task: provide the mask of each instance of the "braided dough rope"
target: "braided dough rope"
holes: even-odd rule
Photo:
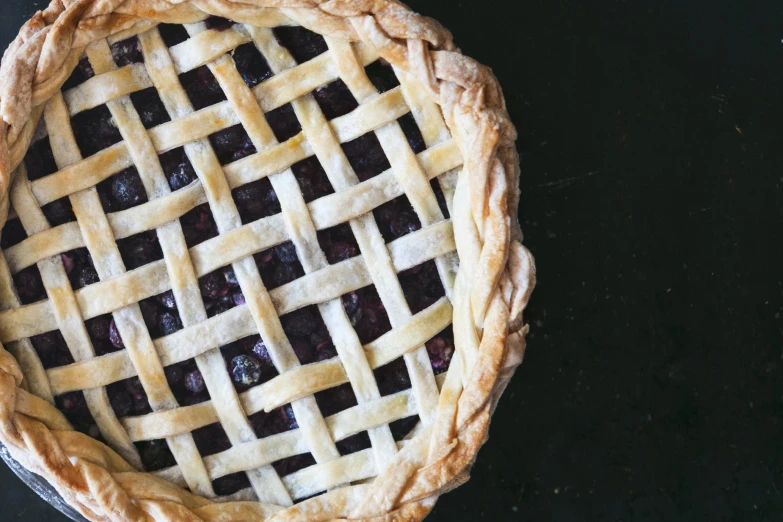
[[[287,508],[251,502],[216,503],[187,492],[150,474],[140,473],[108,447],[73,430],[59,410],[22,389],[23,374],[14,358],[0,346],[0,439],[19,462],[47,479],[64,497],[90,520],[170,521],[179,520],[237,521],[242,520],[420,520],[430,511],[439,495],[467,481],[469,468],[487,434],[490,417],[500,395],[523,356],[527,328],[521,317],[536,280],[532,257],[521,244],[522,234],[514,217],[519,199],[519,167],[514,142],[516,133],[508,117],[500,87],[489,70],[456,51],[449,33],[434,21],[416,14],[394,0],[55,0],[45,11],[37,13],[24,27],[4,55],[0,77],[0,227],[7,221],[10,181],[31,142],[38,113],[69,76],[87,44],[124,30],[160,22],[193,23],[215,14],[248,24],[274,9],[315,32],[340,39],[365,42],[392,64],[413,74],[439,103],[449,128],[466,161],[455,192],[453,219],[460,264],[454,292],[454,328],[456,353],[441,393],[435,420],[401,450],[373,483],[338,489]]]

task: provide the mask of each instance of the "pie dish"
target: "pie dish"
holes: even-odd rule
[[[421,520],[439,496],[466,481],[497,401],[523,355],[527,330],[521,316],[534,285],[535,269],[516,220],[519,172],[515,136],[497,81],[488,69],[459,53],[446,29],[393,0],[57,0],[29,21],[5,53],[0,71],[0,392],[0,439],[16,460],[48,481],[89,520]]]

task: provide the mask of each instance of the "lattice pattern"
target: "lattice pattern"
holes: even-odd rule
[[[2,251],[1,265],[0,338],[22,365],[30,391],[48,401],[69,392],[82,391],[102,438],[131,464],[143,468],[135,442],[165,439],[177,464],[157,474],[203,496],[216,497],[213,480],[245,472],[251,487],[231,496],[283,506],[324,491],[376,476],[399,449],[388,425],[417,414],[425,425],[432,423],[444,375],[436,378],[424,343],[450,325],[453,311],[446,296],[413,315],[397,275],[433,259],[447,295],[451,297],[457,265],[451,223],[445,219],[429,180],[437,178],[447,204],[451,205],[461,157],[439,110],[412,76],[397,69],[400,86],[380,93],[364,70],[379,58],[368,47],[326,37],[327,51],[299,65],[268,28],[240,25],[210,29],[203,22],[186,26],[188,39],[169,47],[155,26],[138,34],[142,62],[125,64],[116,62],[110,46],[136,34],[130,31],[90,45],[85,55],[95,76],[53,97],[46,105],[36,138],[49,140],[57,173],[29,181],[22,166],[11,190],[11,202],[28,238]],[[279,375],[260,385],[237,394],[219,347],[259,333]],[[301,365],[279,318],[315,304],[339,357]],[[340,298],[344,295],[373,284],[387,312],[392,329],[363,347]],[[252,255],[292,241],[305,275],[269,291]],[[120,137],[115,144],[84,158],[70,120],[107,108]],[[199,288],[199,279],[229,265],[246,301],[210,318]],[[282,212],[244,224],[231,191],[268,178]],[[143,186],[147,202],[107,213],[97,186],[134,167]],[[423,228],[387,244],[372,212],[405,195]],[[195,358],[210,399],[193,405],[180,405],[167,381],[165,369]],[[139,303],[172,290],[183,329],[154,339],[148,330]],[[342,147],[368,134],[375,136],[391,168],[364,181],[351,165]],[[138,376],[153,412],[117,419],[107,395],[106,387]],[[205,65],[219,84],[221,101],[196,111],[182,83],[183,76]],[[360,254],[332,265],[320,245],[317,232],[348,223]],[[163,258],[128,271],[119,245],[121,241],[153,230]],[[247,417],[291,403],[298,428],[259,439]],[[46,369],[28,338],[59,329],[74,362]],[[292,166],[314,156],[335,192],[306,201]],[[97,356],[84,322],[111,313],[125,349]],[[198,180],[172,192],[159,156],[182,146]],[[335,81],[358,102],[355,109],[328,120],[312,92]],[[74,290],[62,255],[84,247],[91,255],[100,281]],[[267,62],[272,76],[250,88],[231,52],[250,43]],[[217,227],[217,235],[189,248],[180,219],[206,204]],[[23,306],[11,291],[12,277],[37,265],[48,299]],[[239,125],[252,142],[254,152],[236,161],[222,161],[214,137]],[[412,388],[382,397],[373,371],[402,357]],[[314,394],[349,383],[359,404],[324,418]],[[231,448],[202,458],[192,432],[220,423]],[[266,118],[289,103],[302,130],[280,144]],[[154,123],[135,109],[134,98],[157,93],[170,121]],[[398,120],[411,111],[426,146],[414,153]],[[271,464],[309,452],[313,465],[282,477]],[[367,431],[371,447],[342,457],[338,442]],[[76,220],[52,226],[51,206],[67,197]]]

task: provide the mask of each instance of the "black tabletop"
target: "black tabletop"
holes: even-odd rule
[[[520,221],[538,264],[539,284],[527,314],[532,327],[527,358],[504,396],[468,484],[441,499],[430,520],[673,521],[781,520],[783,513],[783,358],[781,339],[783,300],[782,185],[783,181],[783,9],[774,2],[568,0],[409,0],[409,5],[450,27],[464,52],[493,67],[504,86],[510,112],[519,130],[522,173]],[[2,466],[0,496],[7,520],[64,520]],[[0,8],[0,44],[7,45],[21,23],[44,2],[6,0]]]

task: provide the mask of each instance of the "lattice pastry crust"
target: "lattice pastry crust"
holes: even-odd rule
[[[439,495],[463,483],[487,432],[494,406],[523,355],[526,330],[521,316],[534,285],[535,271],[516,220],[519,173],[515,136],[499,86],[489,70],[459,53],[444,28],[393,0],[56,0],[26,24],[5,54],[0,71],[0,224],[19,218],[28,238],[0,252],[0,438],[17,460],[52,483],[66,500],[91,520],[274,520],[421,520]],[[259,333],[279,375],[238,394],[217,346]],[[296,357],[279,317],[315,304],[339,356],[303,365]],[[389,316],[391,330],[363,346],[341,304],[339,296],[373,284]],[[69,118],[106,105],[123,140],[86,158],[76,142]],[[265,287],[252,255],[291,240],[306,275],[270,290]],[[411,313],[397,274],[432,259],[446,295],[423,310]],[[241,305],[209,318],[199,291],[198,278],[230,265],[245,298]],[[95,186],[129,166],[137,169],[148,201],[117,212],[105,213]],[[423,228],[385,245],[372,214],[376,208],[404,194]],[[271,181],[282,212],[243,224],[231,191],[262,179]],[[373,131],[392,168],[361,182],[340,146]],[[164,368],[194,358],[211,399],[181,407],[165,379]],[[152,340],[138,302],[170,290],[177,302],[183,329]],[[329,51],[299,65],[273,38],[271,28],[300,25],[325,37]],[[138,376],[153,412],[117,419],[106,394],[107,385]],[[177,76],[206,65],[219,83],[226,100],[195,111]],[[77,432],[54,404],[55,395],[82,390],[105,443]],[[128,271],[117,245],[120,240],[148,231],[155,231],[164,258]],[[221,166],[207,136],[240,124],[252,141],[255,153]],[[291,166],[314,155],[322,166],[335,192],[306,203]],[[331,265],[318,243],[316,232],[348,223],[361,254]],[[230,52],[247,42],[255,45],[275,75],[251,88],[242,80]],[[350,91],[359,107],[328,121],[311,93],[338,78]],[[299,427],[259,439],[250,427],[248,416],[290,403]],[[199,179],[180,190],[170,190],[157,155],[182,146]],[[96,357],[84,321],[110,313],[126,348]],[[45,370],[28,338],[59,329],[74,362]],[[217,236],[189,248],[179,221],[188,211],[207,203],[217,225]],[[423,344],[452,323],[456,350],[449,371],[436,377]],[[22,162],[32,142],[47,134],[58,171],[31,182]],[[88,249],[100,281],[74,290],[60,254],[79,248]],[[128,96],[154,87],[171,121],[146,129]],[[165,438],[177,465],[146,474],[134,442]],[[22,306],[11,282],[14,274],[37,265],[48,299]],[[403,358],[412,388],[381,397],[373,370]],[[349,382],[358,404],[324,417],[313,395]],[[218,422],[231,442],[229,450],[201,457],[191,432]],[[291,105],[302,131],[280,144],[267,123],[268,112]],[[363,69],[381,57],[393,65],[401,86],[379,94]],[[118,68],[108,46],[132,36],[138,37],[145,60]],[[211,481],[238,472],[246,473],[250,487],[225,498],[216,494]],[[52,227],[41,208],[67,197],[77,220]],[[411,111],[427,149],[414,153],[396,120]],[[316,463],[281,478],[271,463],[309,451]],[[187,24],[190,40],[169,49],[160,37],[158,23]],[[71,90],[62,88],[84,52],[96,76]],[[335,443],[366,430],[370,448],[341,457]],[[415,415],[421,422],[403,442],[392,439],[389,423]],[[229,30],[209,30],[203,22],[210,15],[236,21]],[[452,219],[446,219],[429,182],[437,178]]]

